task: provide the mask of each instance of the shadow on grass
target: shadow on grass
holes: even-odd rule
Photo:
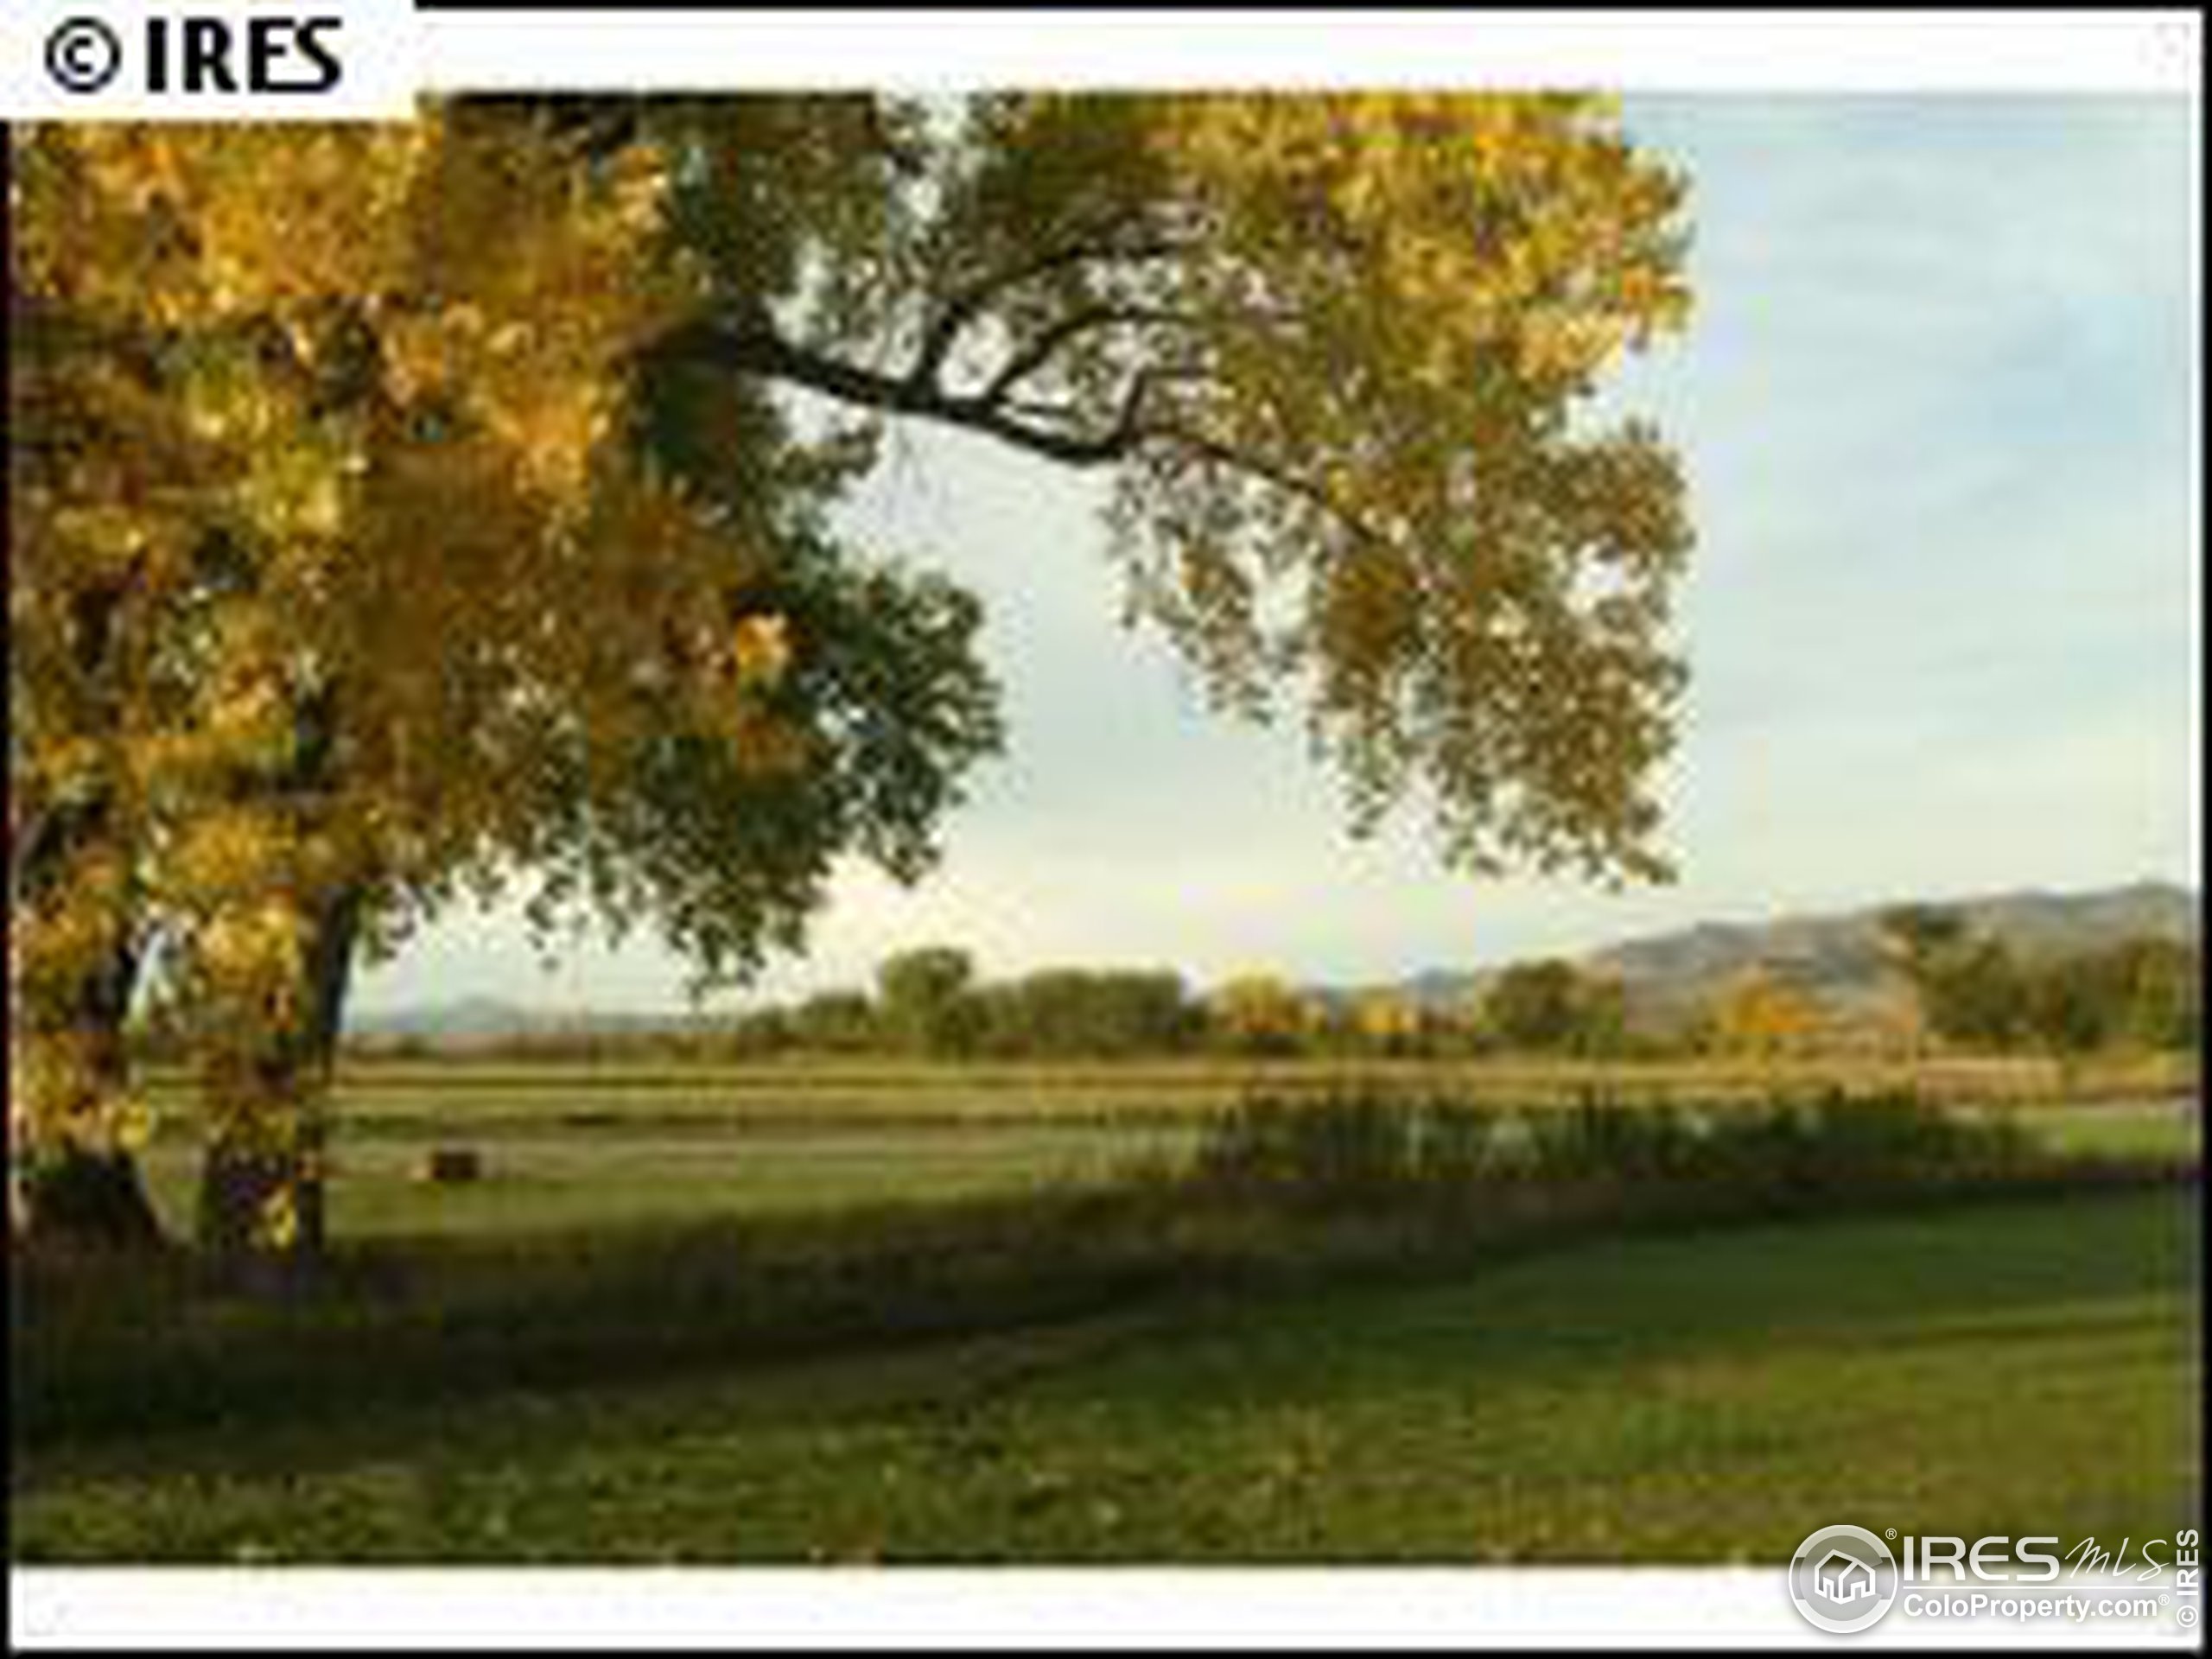
[[[31,1261],[11,1262],[11,1433],[21,1482],[36,1483],[40,1452],[226,1427],[333,1427],[370,1409],[664,1379],[710,1370],[997,1336],[1010,1376],[1086,1346],[1082,1330],[1160,1324],[1204,1330],[1255,1300],[1344,1286],[1450,1278],[1548,1250],[1614,1249],[1624,1236],[2188,1183],[2197,1172],[2164,1161],[2053,1156],[1918,1109],[1844,1122],[1792,1109],[1713,1124],[1672,1119],[1628,1125],[1597,1106],[1521,1138],[1487,1121],[1446,1121],[1434,1103],[1384,1107],[1354,1099],[1281,1116],[1262,1107],[1226,1125],[1192,1171],[1141,1171],[1109,1185],[836,1213],[340,1251],[311,1291],[281,1300],[247,1300],[212,1289],[188,1259],[130,1269]],[[1914,1290],[1913,1309],[1992,1312],[2006,1300],[2005,1274],[1959,1272]],[[1632,1300],[1611,1309],[1601,1342],[1669,1335],[1639,1323]],[[1732,1305],[1672,1294],[1681,1336]],[[1574,1310],[1554,1310],[1530,1351],[1570,1340]],[[1514,1364],[1515,1344],[1502,1332],[1484,1363]],[[1623,1256],[1632,1280],[1649,1258]]]
[[[245,1540],[300,1560],[617,1559],[816,1559],[806,1539],[893,1534],[884,1560],[951,1562],[1014,1559],[1331,1559],[1279,1529],[1248,1533],[1234,1494],[1274,1479],[1272,1447],[1302,1447],[1308,1497],[1360,1508],[1395,1491],[1451,1501],[1477,1424],[1503,1421],[1477,1459],[1572,1508],[1592,1481],[1626,1503],[1694,1449],[1708,1507],[1750,1479],[1766,1513],[1838,1478],[1805,1422],[1837,1410],[1863,1427],[1866,1362],[1886,1389],[1933,1388],[1893,1428],[1908,1434],[1957,1409],[2048,1423],[2053,1367],[2132,1365],[2139,1353],[2171,1365],[2194,1195],[2113,1192],[1802,1218],[1733,1231],[1586,1240],[1474,1274],[1463,1264],[1368,1284],[1314,1275],[1293,1295],[1164,1294],[1118,1312],[936,1342],[883,1344],[753,1369],[683,1370],[579,1395],[506,1388],[469,1398],[359,1399],[352,1413],[44,1448],[15,1487],[35,1516],[27,1557],[231,1559]],[[1406,1560],[1461,1558],[1426,1523],[1402,1537],[1386,1513],[1371,1535],[1339,1515],[1328,1524],[1352,1562],[1370,1547]],[[734,1532],[737,1510],[773,1491],[814,1518],[793,1534]],[[1119,1506],[1136,1532],[1091,1534],[1082,1516],[1100,1500]],[[1993,1255],[2014,1264],[1980,1294],[1972,1268]],[[1671,1484],[1659,1531],[1681,1522],[1687,1492]],[[874,1477],[894,1462],[910,1478],[894,1490]],[[1554,1542],[1545,1559],[1582,1559]]]

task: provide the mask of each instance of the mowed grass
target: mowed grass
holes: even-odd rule
[[[2098,1057],[2066,1068],[2035,1057],[1934,1057],[1914,1062],[1834,1058],[1606,1061],[1561,1058],[1460,1059],[1194,1057],[1056,1062],[796,1058],[740,1064],[683,1059],[613,1058],[518,1062],[456,1055],[421,1059],[349,1059],[340,1070],[336,1097],[342,1119],[378,1133],[410,1134],[465,1127],[486,1132],[545,1132],[582,1121],[639,1128],[709,1128],[731,1122],[855,1125],[867,1122],[1184,1121],[1202,1117],[1250,1093],[1332,1092],[1351,1081],[1446,1091],[1464,1098],[1513,1106],[1570,1103],[1592,1092],[1615,1099],[1762,1102],[1781,1094],[1915,1092],[1946,1103],[2111,1102],[2195,1096],[2200,1083],[2197,1060],[2186,1053]],[[156,1070],[148,1077],[155,1099],[180,1121],[190,1116],[192,1086],[183,1073]]]
[[[424,1141],[343,1135],[332,1164],[331,1227],[349,1240],[555,1232],[964,1198],[1103,1180],[1135,1159],[1182,1155],[1195,1130],[1169,1127],[1021,1122],[1000,1125],[925,1124],[672,1132],[622,1128],[556,1134],[455,1135],[449,1138],[483,1153],[487,1175],[478,1183],[435,1186],[416,1179]],[[198,1153],[188,1141],[159,1143],[145,1160],[156,1205],[179,1236],[189,1234]]]
[[[1104,1180],[1134,1163],[1181,1160],[1211,1119],[1251,1090],[1319,1090],[1345,1075],[1430,1086],[1509,1103],[1563,1103],[1565,1082],[1603,1079],[1624,1098],[1728,1092],[1755,1074],[1726,1068],[1403,1065],[1347,1069],[1308,1062],[1236,1065],[1198,1061],[1121,1065],[951,1066],[850,1062],[732,1067],[571,1065],[518,1067],[474,1061],[359,1067],[340,1082],[330,1219],[340,1238],[457,1237],[668,1223],[1011,1193]],[[2033,1131],[2069,1151],[2202,1156],[2201,1115],[2194,1095],[2119,1096],[2062,1103],[2021,1090],[2046,1079],[2032,1061],[1961,1062],[1925,1073],[1931,1091],[2000,1102]],[[156,1206],[179,1236],[189,1233],[197,1154],[188,1092],[173,1084],[157,1090],[166,1122],[146,1161]],[[450,1141],[483,1153],[487,1179],[476,1185],[436,1186],[414,1179],[426,1147]],[[2170,1084],[2178,1077],[2140,1063],[2102,1075],[2098,1087],[2126,1081]]]
[[[371,1408],[340,1418],[17,1455],[10,1522],[16,1560],[655,1561],[1781,1560],[1814,1527],[1837,1520],[1919,1532],[2161,1535],[2200,1521],[2199,1208],[2193,1190],[2168,1188],[1601,1239],[1399,1287],[1346,1283],[1267,1296],[1168,1298],[1121,1313],[989,1335],[559,1394],[499,1389],[431,1407]]]

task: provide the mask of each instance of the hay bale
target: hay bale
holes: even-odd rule
[[[436,1147],[429,1150],[416,1166],[416,1180],[427,1184],[452,1185],[475,1183],[482,1179],[485,1173],[484,1158],[478,1148],[461,1147]]]

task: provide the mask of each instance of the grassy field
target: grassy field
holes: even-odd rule
[[[1813,1526],[1837,1520],[1966,1535],[2051,1529],[2153,1536],[2199,1516],[2198,1211],[2190,1190],[2016,1199],[1958,1208],[1589,1242],[1408,1284],[1340,1282],[1296,1294],[1175,1297],[962,1339],[914,1342],[577,1389],[490,1387],[464,1399],[17,1453],[10,1516],[16,1559],[530,1560],[1780,1560]]]
[[[356,1071],[342,1091],[332,1197],[339,1256],[304,1298],[241,1297],[181,1260],[103,1276],[99,1262],[26,1264],[11,1327],[11,1541],[16,1560],[1710,1560],[1778,1558],[1827,1520],[1974,1535],[2044,1529],[2151,1535],[2197,1510],[2197,1107],[2165,1086],[2129,1097],[2107,1076],[2069,1098],[2029,1092],[2032,1074],[1942,1079],[1944,1134],[1910,1097],[1834,1099],[1804,1114],[1737,1111],[1728,1078],[1618,1090],[1616,1107],[1569,1112],[1561,1073],[1471,1089],[1448,1071],[1384,1075],[1520,1106],[1473,1166],[1420,1126],[1429,1095],[1319,1094],[1342,1070],[973,1071],[448,1067]],[[158,1201],[183,1233],[197,1148],[175,1096],[149,1160]],[[1401,1130],[1446,1161],[1374,1180],[1353,1109],[1384,1099]],[[484,1181],[439,1186],[412,1179],[424,1149],[445,1142],[484,1153]],[[1324,1184],[1275,1185],[1286,1153]],[[1646,1137],[1669,1122],[1704,1163]],[[1276,1108],[1230,1110],[1256,1086]]]
[[[828,1062],[748,1067],[379,1064],[350,1071],[339,1088],[331,1221],[341,1237],[474,1236],[974,1196],[1100,1180],[1135,1161],[1184,1157],[1210,1120],[1247,1092],[1319,1090],[1346,1077],[1443,1088],[1473,1099],[1560,1105],[1586,1089],[1628,1098],[1734,1099],[1766,1080],[1771,1092],[1832,1083],[1868,1090],[1894,1080],[1890,1069],[1576,1066],[1496,1062],[1479,1066],[1271,1063],[1236,1065],[1209,1060],[1115,1065],[920,1066],[882,1062]],[[2035,1131],[2069,1148],[2186,1154],[2201,1151],[2201,1120],[2187,1074],[2168,1061],[2091,1069],[2062,1097],[2054,1070],[2036,1061],[1961,1061],[1912,1074],[1925,1093],[2014,1111]],[[188,1094],[174,1084],[159,1090],[166,1122],[148,1160],[156,1204],[177,1231],[188,1230],[196,1155]],[[490,1178],[479,1185],[438,1187],[411,1179],[425,1145],[440,1141],[467,1145],[483,1153]]]
[[[485,1154],[488,1178],[477,1185],[435,1186],[414,1179],[424,1138],[346,1135],[334,1159],[330,1224],[343,1237],[452,1236],[647,1224],[794,1210],[827,1210],[900,1199],[939,1200],[1102,1179],[1129,1160],[1160,1152],[1173,1156],[1189,1142],[1190,1131],[1171,1128],[1019,1122],[996,1125],[874,1125],[673,1130],[620,1128],[552,1135],[527,1131],[448,1135]],[[195,1149],[180,1141],[156,1147],[147,1162],[156,1206],[179,1232],[188,1226],[198,1163]]]

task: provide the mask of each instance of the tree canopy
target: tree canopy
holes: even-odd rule
[[[1255,715],[1300,696],[1316,751],[1339,771],[1362,826],[1411,792],[1427,797],[1448,860],[1485,872],[1520,860],[1598,876],[1662,874],[1649,782],[1668,747],[1682,670],[1664,642],[1670,587],[1691,541],[1676,461],[1647,423],[1601,418],[1592,402],[1609,365],[1686,319],[1684,180],[1627,142],[1606,99],[1571,96],[1021,97],[975,98],[952,111],[862,99],[804,104],[767,143],[716,146],[724,105],[692,129],[680,107],[599,112],[613,130],[678,130],[707,184],[693,216],[727,227],[831,174],[837,211],[770,214],[820,228],[770,264],[715,240],[707,304],[662,345],[687,366],[803,388],[850,412],[946,422],[1065,465],[1111,470],[1114,528],[1135,613],[1166,629],[1223,705]]]
[[[832,859],[854,850],[913,877],[966,772],[1000,735],[970,596],[849,543],[837,512],[895,420],[937,421],[1112,480],[1110,525],[1134,613],[1165,631],[1224,708],[1257,716],[1293,701],[1362,828],[1409,797],[1426,800],[1446,860],[1482,872],[1518,861],[1611,879],[1662,875],[1652,787],[1682,677],[1664,627],[1689,535],[1676,463],[1649,427],[1597,410],[1607,367],[1685,317],[1683,181],[1626,140],[1605,100],[1575,96],[988,97],[947,102],[870,97],[459,100],[394,129],[23,128],[10,139],[11,962],[20,1010],[12,1081],[35,1135],[105,1144],[132,1117],[112,1033],[149,961],[193,1017],[218,1122],[296,1145],[303,1073],[327,1050],[356,946],[386,947],[459,893],[527,878],[539,921],[652,922],[709,977],[741,976],[800,940]]]

